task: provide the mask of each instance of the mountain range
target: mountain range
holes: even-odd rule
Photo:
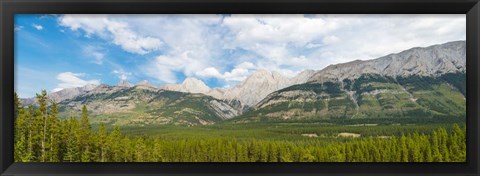
[[[180,84],[173,84],[156,87],[144,80],[134,85],[123,80],[114,86],[104,85],[87,85],[83,87],[66,89],[48,94],[50,98],[59,102],[61,115],[68,116],[71,111],[80,111],[82,105],[86,105],[91,112],[93,123],[106,123],[120,125],[170,124],[191,126],[212,124],[223,121],[242,123],[267,120],[340,119],[389,118],[448,117],[465,117],[466,101],[465,95],[466,87],[466,56],[465,41],[456,41],[427,47],[417,47],[371,60],[360,60],[332,65],[318,71],[305,70],[291,78],[274,71],[259,69],[241,82],[230,88],[211,88],[196,78],[187,78]],[[34,103],[34,99],[22,99],[25,105]]]

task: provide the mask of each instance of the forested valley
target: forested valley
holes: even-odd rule
[[[16,162],[464,162],[466,158],[466,129],[464,124],[452,124],[425,131],[419,130],[411,130],[407,133],[389,136],[373,135],[355,138],[325,137],[328,142],[319,138],[304,137],[300,140],[269,138],[258,138],[252,137],[239,139],[227,135],[222,137],[185,137],[180,134],[174,137],[169,137],[154,135],[130,135],[117,126],[110,126],[102,124],[94,128],[90,122],[88,109],[84,105],[80,114],[71,114],[69,118],[63,119],[58,116],[59,107],[56,102],[48,100],[46,90],[36,96],[38,107],[31,106],[24,107],[15,93],[15,112],[14,145],[15,149],[14,158]],[[367,126],[363,128],[375,128]]]

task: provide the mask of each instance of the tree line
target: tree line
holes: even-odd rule
[[[102,123],[98,130],[93,130],[89,121],[89,114],[87,109],[84,105],[79,116],[72,114],[68,119],[59,119],[58,114],[58,106],[55,100],[48,100],[47,94],[44,89],[41,94],[36,95],[38,107],[31,106],[25,107],[21,104],[17,94],[15,94],[15,129],[14,158],[16,162],[464,162],[466,158],[466,129],[455,124],[449,132],[444,128],[440,128],[429,133],[416,133],[386,138],[377,138],[373,137],[361,138],[346,142],[335,142],[325,145],[318,141],[298,141],[258,140],[254,139],[240,140],[233,138],[185,139],[170,139],[149,136],[137,137],[129,136],[122,133],[119,127],[114,127],[110,133]]]

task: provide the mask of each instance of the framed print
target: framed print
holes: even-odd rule
[[[3,175],[297,175],[478,175],[478,142],[479,16],[478,1],[306,1],[187,1],[1,1],[2,58],[1,79],[1,169]]]

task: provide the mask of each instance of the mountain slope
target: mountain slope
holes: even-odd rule
[[[63,116],[67,116],[73,111],[80,111],[82,105],[86,105],[91,112],[93,123],[103,123],[119,125],[137,125],[160,124],[170,124],[191,126],[196,125],[203,125],[210,124],[239,115],[241,111],[235,108],[235,105],[231,105],[224,101],[216,99],[212,97],[201,94],[195,94],[164,90],[149,86],[140,85],[132,87],[127,87],[100,85],[89,93],[78,96],[70,100],[67,100],[60,103],[60,111]]]
[[[450,78],[457,77],[464,77],[465,73],[459,72],[441,76],[436,78],[415,76],[393,78],[376,75],[364,75],[354,81],[345,80],[344,82],[329,82],[317,83],[313,82],[291,86],[272,93],[254,107],[253,111],[244,114],[238,120],[243,121],[305,119],[353,119],[376,118],[406,118],[439,117],[465,117],[466,103],[466,99],[460,87],[453,86]]]
[[[307,83],[295,85],[276,91],[270,94],[255,106],[253,111],[243,114],[238,121],[302,119],[348,119],[381,118],[457,117],[465,117],[466,101],[465,42],[459,41],[423,48],[415,48],[369,61],[355,61],[347,63],[334,65],[317,72],[309,79]]]
[[[92,90],[97,86],[92,84],[88,84],[82,87],[68,88],[63,89],[59,91],[49,93],[48,96],[50,100],[55,100],[56,102],[60,102],[69,99],[74,98],[74,97],[88,92]],[[36,98],[32,97],[34,98],[31,98],[21,99],[22,104],[25,106],[32,105],[36,104]]]
[[[270,93],[276,90],[292,85],[306,82],[315,72],[312,70],[306,70],[300,73],[296,76],[290,79],[291,78],[286,77],[275,71],[271,72],[267,70],[261,69],[255,72],[238,84],[231,88],[226,89],[220,88],[210,88],[201,81],[195,78],[186,78],[182,84],[174,84],[162,86],[161,88],[167,90],[191,93],[200,93],[214,97],[218,99],[223,99],[229,101],[238,101],[246,108],[253,106]]]

